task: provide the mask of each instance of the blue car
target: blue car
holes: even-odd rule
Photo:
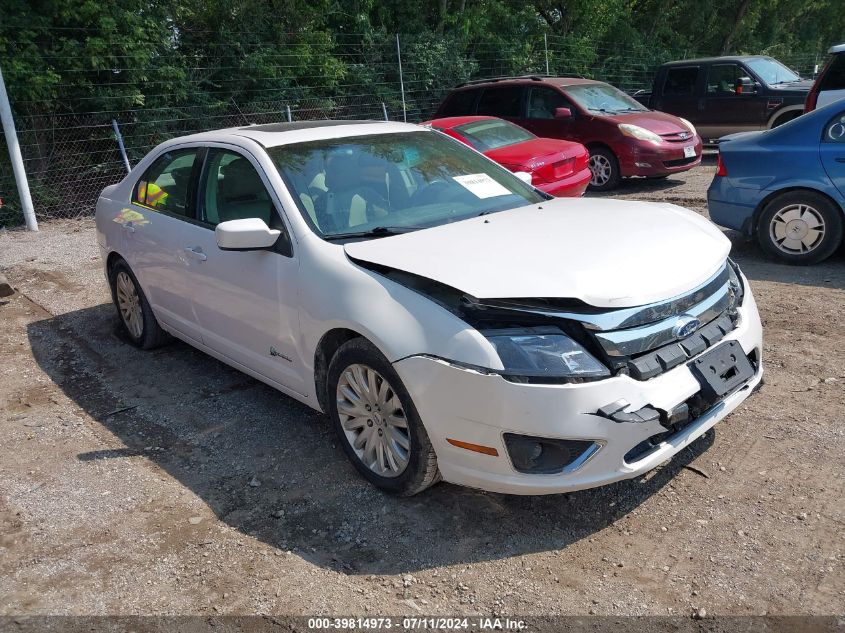
[[[815,264],[831,256],[842,242],[845,219],[845,99],[802,116],[772,130],[731,135],[720,140],[717,173],[708,191],[708,206],[711,219],[721,226],[738,230],[751,237],[755,237],[766,252],[792,264]]]

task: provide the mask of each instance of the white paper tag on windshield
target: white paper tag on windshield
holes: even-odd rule
[[[456,181],[480,199],[484,199],[504,195],[510,195],[513,193],[485,173],[451,177]]]

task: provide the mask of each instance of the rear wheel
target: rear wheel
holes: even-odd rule
[[[765,206],[759,220],[757,230],[757,239],[763,249],[770,254],[789,263],[800,265],[816,264],[831,256],[842,242],[843,224],[842,212],[829,200],[820,194],[810,191],[791,191],[776,197]]]
[[[355,467],[369,482],[386,491],[406,496],[417,494],[437,482],[440,478],[435,453],[410,396],[389,361],[370,343],[361,337],[342,344],[330,363],[328,372],[329,412],[346,454]]]
[[[137,280],[126,262],[121,260],[113,265],[109,272],[109,278],[113,299],[120,321],[129,340],[132,344],[143,349],[152,349],[169,341],[170,337],[159,325],[145,296]]]
[[[590,148],[589,166],[592,174],[589,186],[590,190],[601,191],[607,191],[617,187],[621,179],[618,161],[613,152],[606,148],[602,147]]]

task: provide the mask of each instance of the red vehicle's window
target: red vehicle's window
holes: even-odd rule
[[[529,95],[527,118],[532,119],[554,119],[556,108],[567,108],[572,109],[572,104],[560,93],[555,90],[547,88],[532,88]]]
[[[519,117],[521,113],[522,88],[518,86],[504,87],[488,88],[484,90],[478,105],[477,112],[479,115],[502,116]]]
[[[820,80],[819,89],[823,91],[832,90],[840,90],[845,89],[845,53],[840,53],[835,55],[826,69],[823,73]]]
[[[503,120],[482,120],[454,127],[456,131],[469,141],[471,145],[480,151],[487,151],[515,144],[533,139],[534,135],[520,127]]]
[[[469,115],[473,113],[473,108],[479,90],[462,90],[452,94],[444,105],[440,115],[443,116],[458,116]]]

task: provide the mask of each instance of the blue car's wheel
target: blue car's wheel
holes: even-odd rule
[[[789,263],[800,265],[814,264],[822,261],[833,254],[842,241],[843,227],[842,212],[829,200],[820,194],[810,191],[791,191],[772,199],[765,207],[760,217],[757,229],[757,238],[762,248],[770,254]]]

